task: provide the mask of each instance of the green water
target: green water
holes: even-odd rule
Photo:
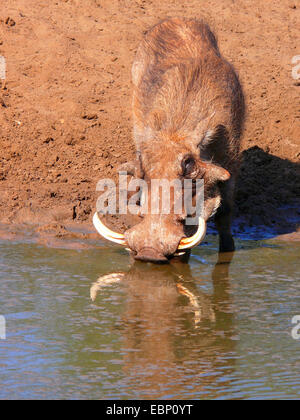
[[[240,241],[231,262],[229,256],[221,258],[218,263],[216,238],[210,236],[206,245],[194,250],[189,265],[157,266],[142,264],[131,266],[126,250],[116,247],[99,250],[55,250],[31,244],[0,242],[0,314],[6,317],[6,340],[0,340],[0,399],[27,398],[150,399],[211,399],[300,398],[300,340],[292,339],[292,317],[300,314],[299,244],[271,241]],[[115,277],[105,275],[119,272]]]

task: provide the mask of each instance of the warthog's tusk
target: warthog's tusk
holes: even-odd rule
[[[127,245],[123,234],[116,233],[105,226],[100,219],[97,212],[96,212],[93,218],[93,223],[98,233],[106,239],[113,242],[117,243],[121,245]],[[187,250],[185,249],[190,249],[201,243],[204,238],[206,234],[206,223],[203,218],[200,217],[197,232],[191,237],[181,239],[180,243],[178,247],[178,251]]]
[[[200,323],[202,316],[202,311],[197,298],[194,294],[182,285],[181,284],[177,284],[177,289],[179,292],[181,294],[189,298],[191,304],[194,309],[195,318],[195,322],[196,326],[199,322]]]
[[[123,234],[120,234],[113,231],[106,227],[101,221],[99,217],[97,212],[96,212],[93,218],[93,222],[94,226],[98,233],[106,239],[113,242],[123,245],[126,245],[125,239]]]
[[[104,287],[109,286],[116,283],[121,281],[125,275],[125,273],[112,273],[101,277],[94,283],[93,284],[90,290],[90,296],[92,301],[96,301],[97,293]]]
[[[199,218],[199,222],[197,231],[193,236],[186,238],[181,239],[180,244],[179,242],[178,250],[190,249],[195,246],[202,242],[206,234],[206,223],[204,219],[200,217]]]

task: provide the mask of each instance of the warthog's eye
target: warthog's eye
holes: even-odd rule
[[[188,155],[184,157],[181,163],[182,173],[182,174],[184,177],[192,175],[196,168],[196,164],[195,160],[192,155]]]

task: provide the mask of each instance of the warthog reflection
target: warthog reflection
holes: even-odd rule
[[[91,297],[94,302],[103,288],[119,281],[126,293],[126,306],[122,316],[121,324],[117,327],[120,331],[122,339],[122,353],[124,357],[124,368],[126,375],[126,386],[136,390],[138,396],[151,397],[163,397],[166,391],[173,396],[180,398],[184,381],[190,375],[196,393],[203,392],[204,388],[221,374],[220,366],[224,367],[225,356],[233,351],[235,345],[234,318],[231,308],[231,297],[228,272],[232,254],[221,254],[212,274],[213,284],[213,294],[205,293],[199,289],[199,280],[194,279],[189,265],[185,264],[162,266],[149,266],[139,263],[133,265],[128,273],[114,273],[101,277],[91,286]],[[226,374],[230,371],[233,362],[231,359]]]
[[[137,304],[137,298],[144,307],[143,314],[147,313],[148,305],[151,314],[158,309],[162,315],[175,313],[170,311],[173,306],[178,306],[178,300],[179,296],[183,296],[187,298],[186,303],[190,306],[190,311],[194,313],[194,323],[196,327],[202,320],[207,319],[211,321],[215,321],[215,315],[212,303],[207,295],[194,289],[196,288],[192,278],[189,267],[185,266],[184,272],[172,269],[171,270],[165,266],[156,268],[144,266],[140,264],[136,264],[128,273],[119,272],[101,276],[92,286],[90,291],[91,299],[95,301],[98,293],[104,288],[115,283],[121,282],[126,284],[130,291],[129,299],[131,303]]]

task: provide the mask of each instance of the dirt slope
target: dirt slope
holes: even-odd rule
[[[159,0],[50,0],[44,3],[33,0],[2,0],[0,7],[0,55],[5,57],[7,64],[7,79],[0,92],[0,222],[26,222],[47,223],[52,220],[60,222],[90,222],[96,199],[95,186],[100,178],[114,175],[118,164],[130,159],[134,152],[130,104],[131,100],[131,64],[138,44],[145,30],[165,17],[180,16],[204,18],[217,34],[220,48],[224,56],[235,65],[243,84],[247,100],[248,116],[243,143],[246,158],[238,188],[237,203],[237,216],[246,218],[252,223],[270,223],[270,214],[283,205],[291,205],[300,195],[299,160],[300,156],[299,121],[300,116],[299,99],[300,86],[292,77],[292,56],[299,55],[300,25],[300,1],[276,0],[261,1],[253,0]],[[277,198],[275,182],[280,184],[280,193]]]

